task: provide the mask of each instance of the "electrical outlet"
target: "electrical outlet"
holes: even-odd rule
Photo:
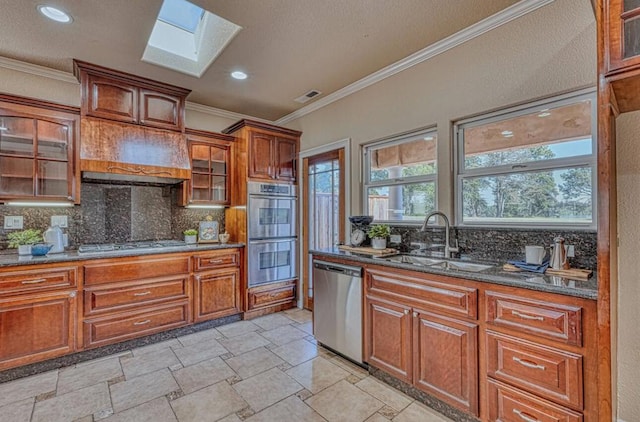
[[[401,235],[390,235],[390,243],[401,243]]]
[[[574,245],[567,245],[566,249],[567,255],[567,257],[571,258],[575,257],[575,249]]]
[[[53,215],[55,216],[51,216],[51,226],[57,226],[61,228],[67,228],[68,226],[68,219],[66,215]]]
[[[4,219],[4,229],[10,229],[14,230],[23,229],[23,216],[5,216]]]

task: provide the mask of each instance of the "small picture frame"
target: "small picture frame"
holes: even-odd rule
[[[215,243],[219,241],[219,225],[217,221],[201,221],[199,224],[199,228],[198,243]]]

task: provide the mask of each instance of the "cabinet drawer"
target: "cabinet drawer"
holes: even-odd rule
[[[100,262],[84,265],[84,285],[92,285],[110,283],[122,281],[139,280],[176,275],[184,275],[190,273],[190,262],[189,257],[170,257],[156,258],[134,259],[119,259],[115,261],[107,262]]]
[[[583,418],[582,414],[575,412],[529,394],[495,381],[488,380],[488,398],[489,404],[488,408],[490,421],[514,422],[582,422]]]
[[[152,282],[134,283],[121,284],[117,286],[105,288],[101,286],[97,287],[89,287],[84,290],[84,308],[86,316],[112,311],[122,310],[161,301],[176,299],[188,298],[189,294],[188,288],[188,284],[189,277],[183,277],[158,279]]]
[[[11,293],[21,293],[46,289],[75,287],[77,280],[77,268],[53,268],[49,269],[42,269],[0,273],[0,295]]]
[[[195,271],[200,271],[204,270],[222,268],[226,267],[239,266],[240,256],[239,251],[232,252],[226,251],[223,253],[215,253],[197,256],[194,257],[195,267]]]
[[[489,324],[506,327],[577,346],[582,346],[582,331],[581,308],[570,306],[537,301],[516,296],[504,295],[492,292],[486,292],[487,312],[486,319]]]
[[[248,310],[289,302],[295,300],[295,284],[291,284],[270,289],[261,290],[251,289],[248,294]]]
[[[84,337],[85,347],[95,347],[174,328],[188,324],[189,306],[187,302],[182,302],[148,308],[144,310],[84,321]]]
[[[477,319],[477,289],[457,285],[438,282],[425,279],[389,273],[371,269],[366,271],[366,286],[369,293],[408,300],[414,303],[420,304],[423,308],[443,311],[450,314]]]
[[[535,344],[488,331],[487,336],[487,372],[489,376],[509,383],[528,391],[563,404],[578,410],[583,410],[583,399],[582,356]]]

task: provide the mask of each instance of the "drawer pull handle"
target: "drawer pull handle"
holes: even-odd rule
[[[133,296],[145,296],[151,294],[151,291],[144,291],[146,292],[142,292],[134,293]]]
[[[514,413],[522,419],[527,422],[539,422],[539,420],[517,409],[513,409],[513,413]]]
[[[134,322],[133,325],[137,326],[141,325],[145,325],[151,322],[151,320],[150,319],[146,319],[148,320]]]
[[[518,311],[512,309],[511,314],[525,320],[531,320],[544,321],[544,317],[540,316],[534,316],[522,313]]]
[[[211,259],[207,261],[209,262],[207,263],[212,264],[222,264],[224,261],[221,259]]]
[[[512,360],[526,367],[534,369],[539,369],[544,371],[545,370],[545,366],[527,360],[521,359],[515,356],[511,358],[513,359]]]
[[[39,279],[29,280],[22,281],[23,286],[24,285],[33,284],[37,284],[42,283],[48,280],[45,279],[43,278]]]

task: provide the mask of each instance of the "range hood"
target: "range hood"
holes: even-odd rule
[[[176,132],[88,117],[82,117],[81,122],[81,141],[80,160],[83,179],[139,182],[137,183],[172,184],[182,182],[192,176],[188,149],[184,133]]]

